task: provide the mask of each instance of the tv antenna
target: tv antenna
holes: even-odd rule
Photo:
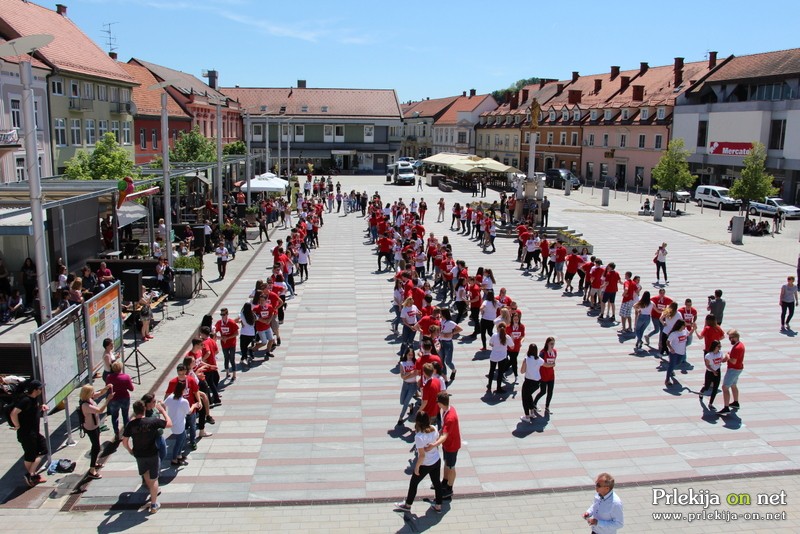
[[[109,23],[103,23],[103,33],[106,34],[105,39],[105,43],[108,49],[108,53],[116,52],[117,48],[117,40],[112,31],[112,25],[119,23],[117,22],[113,22]]]

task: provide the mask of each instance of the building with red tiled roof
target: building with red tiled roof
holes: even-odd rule
[[[123,147],[133,156],[133,146],[131,140],[132,116],[130,112],[130,90],[136,83],[116,62],[105,53],[67,17],[67,7],[58,3],[56,11],[22,0],[0,0],[0,36],[8,40],[27,35],[48,34],[54,37],[53,41],[35,52],[35,57],[50,68],[54,73],[49,79],[49,125],[54,142],[52,151],[53,165],[58,173],[62,173],[67,161],[82,149],[93,149],[96,141],[108,132],[113,132]]]
[[[756,142],[764,144],[767,150],[766,169],[774,178],[774,184],[785,201],[796,204],[800,202],[800,48],[748,55],[727,57],[710,76],[697,80],[680,96],[674,109],[674,123],[673,138],[682,138],[689,155],[690,170],[699,177],[700,183],[720,185],[728,187],[741,176],[744,157]]]
[[[308,88],[305,80],[299,80],[297,87],[277,88],[253,88],[229,87],[221,89],[222,93],[237,101],[245,113],[246,131],[249,131],[252,153],[264,155],[267,137],[269,141],[269,168],[275,170],[279,164],[282,172],[290,165],[294,170],[302,170],[312,163],[317,172],[326,172],[331,169],[382,173],[399,153],[402,129],[401,108],[394,89]]]
[[[123,68],[139,85],[133,89],[132,99],[137,111],[134,117],[133,129],[136,142],[135,160],[137,164],[143,164],[151,162],[156,157],[162,155],[161,118],[162,109],[161,94],[167,94],[168,129],[169,133],[168,142],[171,148],[177,139],[179,132],[189,132],[192,127],[192,118],[165,89],[149,89],[161,81],[145,67],[132,63],[119,63]]]
[[[217,103],[220,104],[220,132],[223,144],[228,144],[242,139],[242,123],[239,103],[217,90],[217,71],[208,71],[209,77],[209,84],[204,83],[193,75],[137,58],[131,58],[128,63],[141,66],[150,71],[159,82],[167,81],[172,83],[166,89],[170,95],[192,119],[192,128],[197,126],[203,136],[209,139],[217,139]]]
[[[433,124],[433,154],[445,152],[452,153],[473,154],[476,148],[475,131],[475,125],[479,122],[479,118],[482,113],[496,109],[498,104],[491,94],[478,95],[473,88],[468,94],[465,92],[452,103],[447,109]]]
[[[401,153],[405,156],[415,158],[424,158],[433,154],[433,125],[459,97],[448,97],[433,99],[428,98],[405,105],[403,111],[403,139]]]
[[[27,180],[26,154],[23,143],[24,123],[22,95],[23,89],[20,79],[19,65],[21,61],[30,62],[33,76],[32,85],[36,111],[39,121],[48,118],[49,111],[46,80],[53,70],[39,60],[28,55],[14,57],[8,56],[0,57],[3,67],[0,73],[0,100],[6,105],[2,106],[3,112],[0,116],[0,184]],[[41,176],[52,176],[51,144],[50,129],[45,127],[37,130],[37,149]],[[5,43],[5,39],[0,38],[0,44]]]

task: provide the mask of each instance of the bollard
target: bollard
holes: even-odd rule
[[[745,216],[738,215],[733,217],[731,228],[731,243],[739,245],[743,244],[744,226],[745,220]]]
[[[656,197],[653,202],[653,216],[655,222],[661,222],[663,218],[664,204],[664,199]]]
[[[721,217],[722,207],[722,203],[720,202],[718,205],[718,217],[722,218]]]
[[[630,192],[629,189],[626,189],[626,202],[629,201],[629,196]]]
[[[609,187],[604,187],[602,190],[601,206],[605,207],[609,205],[610,191]]]

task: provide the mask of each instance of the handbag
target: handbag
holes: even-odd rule
[[[656,254],[653,259],[654,260],[652,260],[654,264],[657,264],[658,262],[658,255],[656,252]]]

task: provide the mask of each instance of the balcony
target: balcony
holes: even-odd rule
[[[130,106],[130,102],[110,102],[110,113],[119,114],[125,114],[129,112]]]
[[[69,109],[75,111],[93,111],[93,100],[76,97],[70,97],[69,102]]]

